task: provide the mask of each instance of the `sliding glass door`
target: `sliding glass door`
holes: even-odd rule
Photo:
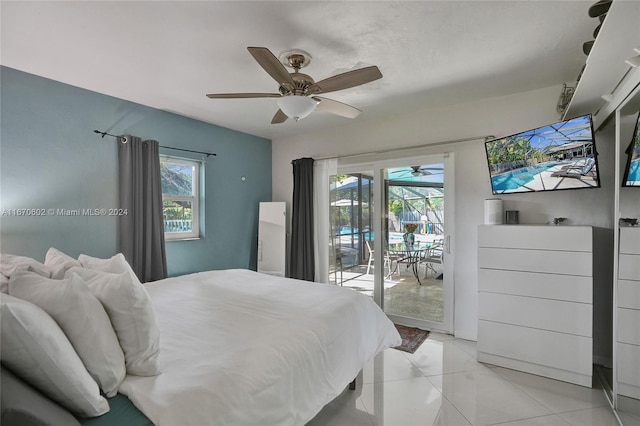
[[[384,254],[386,262],[391,265],[390,272],[382,279],[383,301],[383,309],[395,322],[447,331],[451,328],[445,311],[447,306],[446,291],[451,281],[450,273],[446,273],[445,268],[447,257],[451,256],[445,208],[445,162],[443,157],[426,157],[390,162],[382,171],[385,202],[383,217]]]
[[[330,281],[338,285],[350,287],[373,297],[373,258],[370,253],[373,242],[372,226],[373,222],[373,182],[370,171],[362,171],[335,175],[330,177],[331,190],[330,195],[330,249],[332,261],[330,265]]]
[[[453,332],[453,260],[451,237],[453,230],[453,162],[450,155],[444,154],[398,160],[380,161],[364,165],[340,166],[340,174],[331,177],[330,206],[330,237],[331,245],[330,282],[358,291],[373,298],[394,322],[448,332]]]

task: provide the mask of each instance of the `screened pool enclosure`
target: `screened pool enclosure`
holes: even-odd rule
[[[368,263],[369,251],[366,240],[372,248],[375,236],[372,230],[373,212],[373,177],[362,174],[332,175],[330,185],[330,231],[331,257],[334,261],[332,265],[333,273],[350,269]],[[443,234],[444,202],[443,184],[431,175],[424,175],[415,176],[406,172],[406,167],[388,171],[389,179],[385,181],[387,201],[385,232],[388,234],[386,240],[390,243],[401,242],[407,224],[416,224],[415,236],[419,240],[429,235],[439,235]]]

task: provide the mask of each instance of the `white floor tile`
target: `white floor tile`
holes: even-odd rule
[[[435,332],[430,332],[429,336],[428,337],[429,340],[434,340],[443,342],[446,341],[451,341],[456,340],[454,336],[447,334]]]
[[[591,389],[495,366],[491,368],[475,360],[475,343],[454,338],[446,334],[432,333],[414,355],[389,348],[367,364],[357,379],[357,390],[347,390],[329,404],[310,422],[307,426],[404,426],[418,425],[463,426],[620,426],[600,389]],[[624,426],[640,426],[632,422],[628,424]]]
[[[489,369],[483,370],[449,374],[427,377],[457,409],[474,425],[489,425],[497,423],[519,420],[551,414],[549,410],[541,404],[512,384],[508,382]]]
[[[357,385],[356,390],[345,389],[342,393],[322,409],[315,418],[305,426],[344,426],[348,425],[361,426],[373,426],[373,423],[362,402],[361,398],[362,390],[361,375],[356,379]]]
[[[453,342],[458,346],[461,348],[475,359],[477,357],[476,342],[462,339],[455,339]]]
[[[361,398],[375,425],[380,426],[410,426],[414,425],[427,426],[435,425],[448,426],[470,426],[470,424],[452,404],[444,398],[441,394],[425,377],[364,385]]]
[[[345,405],[338,405],[331,403],[324,407],[320,413],[305,426],[373,426],[374,424],[371,418],[358,399],[357,403],[351,406]]]
[[[428,339],[412,354],[406,353],[405,356],[426,376],[478,370],[485,370],[488,368],[477,362],[475,358],[470,355],[452,340],[440,341]]]
[[[404,352],[392,348],[386,350],[378,355],[363,368],[362,379],[362,383],[373,383],[405,379],[419,377],[423,377],[421,371],[412,364],[406,357]]]
[[[640,416],[635,415],[624,412],[618,412],[618,416],[619,416],[624,426],[640,426]]]
[[[549,416],[544,416],[527,419],[504,423],[500,423],[499,426],[570,426],[570,424],[565,421],[557,415],[547,415]]]
[[[554,413],[558,413],[596,407],[609,406],[609,404],[602,389],[594,389],[563,382],[504,368],[499,367],[492,370],[521,389],[526,393],[548,408]]]
[[[558,414],[561,417],[571,425],[576,426],[620,426],[610,407],[600,407]]]

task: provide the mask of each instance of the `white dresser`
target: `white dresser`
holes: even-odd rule
[[[617,339],[616,343],[617,357],[617,373],[618,395],[636,399],[640,399],[640,333],[640,227],[620,227],[619,260],[617,298]]]
[[[480,226],[478,238],[479,245],[478,260],[479,265],[478,326],[477,357],[479,361],[590,387],[592,383],[593,341],[593,228],[588,226],[500,225],[496,226]]]

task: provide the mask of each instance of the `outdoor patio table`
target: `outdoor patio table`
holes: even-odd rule
[[[425,253],[430,247],[432,243],[424,242],[416,242],[413,244],[406,243],[393,243],[388,245],[388,250],[391,255],[397,257],[396,266],[393,271],[396,271],[400,262],[407,263],[407,268],[411,267],[414,275],[418,283],[422,285],[419,275],[419,261],[423,258]]]

